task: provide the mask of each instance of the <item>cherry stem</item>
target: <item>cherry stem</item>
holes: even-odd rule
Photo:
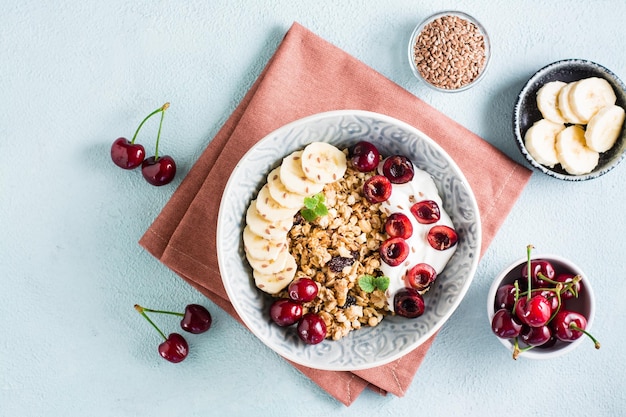
[[[527,301],[530,301],[531,297],[532,277],[531,278],[532,272],[531,274],[532,269],[531,264],[531,252],[534,247],[530,243],[527,247],[527,271],[528,285],[528,289],[529,289],[527,297]]]
[[[169,103],[165,103],[163,107],[162,108],[161,117],[158,131],[155,149],[155,161],[158,160],[158,150],[159,142],[161,134],[162,125],[164,117],[165,111],[169,106]]]
[[[131,144],[135,144],[134,143],[139,132],[142,127],[146,121],[156,114],[160,112],[162,113],[163,112],[169,107],[169,103],[165,103],[164,105],[150,113],[149,115],[145,117],[138,127],[134,134],[134,135],[131,141]]]
[[[156,329],[163,338],[164,340],[168,340],[166,336],[150,318],[146,315],[145,311],[151,311],[145,309],[139,305],[135,304],[134,307],[151,325]]]
[[[142,306],[143,311],[147,312],[156,313],[167,314],[174,315],[182,317],[184,317],[184,313],[168,311],[160,310],[156,310],[143,307]]]
[[[594,343],[596,349],[600,349],[601,346],[598,340],[593,337],[590,333],[576,325],[576,323],[574,322],[570,322],[569,327],[571,329],[582,332],[583,333],[589,337]]]

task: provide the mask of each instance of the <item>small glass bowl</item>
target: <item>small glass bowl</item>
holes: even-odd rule
[[[413,74],[425,84],[435,90],[442,92],[460,92],[468,89],[474,86],[484,77],[491,57],[491,50],[490,39],[484,27],[474,18],[466,13],[455,11],[443,11],[432,15],[423,20],[413,31],[408,46],[408,60]],[[485,56],[484,64],[479,74],[472,81],[457,88],[446,88],[433,84],[423,76],[419,70],[415,61],[415,56],[414,47],[420,35],[426,26],[432,22],[444,16],[450,16],[457,17],[475,25],[484,40]]]

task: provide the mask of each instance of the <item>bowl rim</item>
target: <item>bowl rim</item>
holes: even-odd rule
[[[551,260],[565,265],[577,274],[581,275],[581,281],[584,282],[585,289],[589,298],[589,313],[587,318],[587,330],[591,329],[595,316],[595,294],[587,275],[579,266],[570,260],[560,255],[545,253],[536,253],[531,256],[531,260],[542,259]],[[491,321],[495,313],[494,301],[497,290],[504,279],[511,271],[527,262],[527,257],[522,257],[511,263],[507,267],[500,271],[491,284],[487,296],[487,316],[491,333]],[[559,357],[573,350],[582,343],[585,338],[581,337],[573,342],[567,344],[561,349],[549,351],[532,349],[528,351],[520,353],[519,357],[524,357],[530,359],[550,359]],[[493,335],[503,346],[512,353],[514,346],[510,339],[503,339]]]
[[[414,76],[424,84],[432,89],[436,91],[448,93],[458,93],[469,89],[479,83],[484,77],[488,69],[492,54],[491,41],[487,31],[482,23],[474,17],[465,12],[450,9],[437,12],[430,15],[418,23],[412,31],[408,45],[408,59],[411,70]],[[471,82],[457,89],[447,89],[436,86],[426,80],[421,74],[417,68],[414,58],[414,46],[417,38],[426,25],[438,18],[445,16],[457,16],[474,24],[483,36],[485,43],[485,63],[479,75]]]
[[[530,154],[526,148],[522,134],[520,122],[521,112],[521,104],[525,96],[531,88],[536,80],[552,70],[570,64],[577,64],[600,69],[605,73],[626,93],[626,85],[613,71],[598,63],[590,60],[578,58],[568,58],[555,61],[544,66],[538,70],[527,80],[517,96],[515,103],[513,114],[513,130],[517,147],[524,156],[528,163],[538,170],[554,178],[569,181],[586,181],[600,177],[617,167],[626,156],[626,151],[622,152],[620,156],[614,159],[612,163],[602,169],[585,174],[579,175],[574,175],[557,172],[537,162]],[[623,129],[626,129],[626,123]]]
[[[475,276],[480,258],[480,252],[482,245],[482,228],[478,204],[474,193],[467,179],[456,162],[440,145],[427,135],[412,125],[390,116],[375,112],[363,110],[352,110],[346,109],[321,112],[298,119],[281,126],[266,135],[251,147],[241,158],[230,175],[221,197],[222,202],[228,190],[234,180],[236,171],[240,169],[241,161],[247,158],[252,154],[268,140],[279,133],[288,132],[299,125],[326,118],[349,116],[366,117],[394,124],[418,136],[439,152],[444,155],[453,170],[466,187],[475,216],[476,228],[475,237],[476,253],[472,256],[467,278],[460,289],[455,301],[449,306],[448,310],[435,325],[414,342],[403,350],[384,358],[360,365],[348,366],[326,366],[308,362],[299,357],[282,352],[279,346],[261,335],[246,315],[225,273],[225,256],[219,248],[221,236],[232,236],[232,230],[224,230],[222,218],[224,217],[224,204],[220,203],[218,214],[216,235],[218,264],[221,278],[230,302],[245,326],[264,344],[280,356],[295,363],[314,369],[336,371],[354,371],[368,369],[387,364],[402,357],[420,346],[436,333],[452,315],[465,297]],[[277,161],[281,155],[276,155]]]

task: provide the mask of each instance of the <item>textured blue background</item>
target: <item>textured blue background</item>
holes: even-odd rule
[[[585,183],[563,183],[536,172],[480,264],[474,282],[462,304],[442,330],[404,398],[383,397],[366,390],[350,408],[340,404],[263,345],[254,336],[139,247],[138,240],[261,71],[293,21],[297,21],[417,95],[522,163],[511,130],[511,114],[517,93],[535,70],[561,58],[582,58],[599,62],[626,79],[626,54],[624,50],[626,3],[620,0],[606,1],[376,1],[264,2],[242,1],[72,1],[6,0],[0,13],[0,276],[0,416],[296,415],[301,416],[499,415],[527,411],[529,415],[620,415],[626,407],[626,367],[623,356],[625,306],[624,257],[626,163],[599,179]],[[586,343],[566,357],[544,362],[513,360],[491,333],[486,315],[486,294],[493,277],[510,262],[523,256],[527,243],[534,243],[538,251],[569,257],[587,271],[599,301],[593,331],[604,344],[599,352]],[[486,26],[493,44],[493,57],[486,77],[477,87],[456,95],[432,92],[414,78],[405,59],[408,37],[419,19],[447,7],[471,13]],[[174,183],[157,189],[144,182],[139,171],[127,172],[112,166],[108,148],[118,136],[131,136],[142,117],[168,100],[172,103],[164,122],[161,150],[176,157],[180,171]],[[215,316],[210,333],[192,339],[193,348],[187,360],[175,366],[157,357],[158,336],[131,307],[136,303],[168,309],[181,309],[190,301],[207,305]],[[139,136],[148,145],[156,133],[158,122],[149,123]],[[176,319],[159,318],[166,329],[176,327]]]

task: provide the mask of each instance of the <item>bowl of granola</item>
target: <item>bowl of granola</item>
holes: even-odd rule
[[[449,319],[464,297],[473,279],[479,259],[481,240],[480,218],[475,197],[459,167],[439,145],[414,127],[386,115],[358,110],[342,110],[317,114],[285,125],[263,138],[243,156],[231,175],[222,196],[217,226],[217,248],[220,273],[229,298],[245,325],[268,347],[288,360],[312,368],[326,370],[361,370],[383,365],[399,358],[424,343]]]

